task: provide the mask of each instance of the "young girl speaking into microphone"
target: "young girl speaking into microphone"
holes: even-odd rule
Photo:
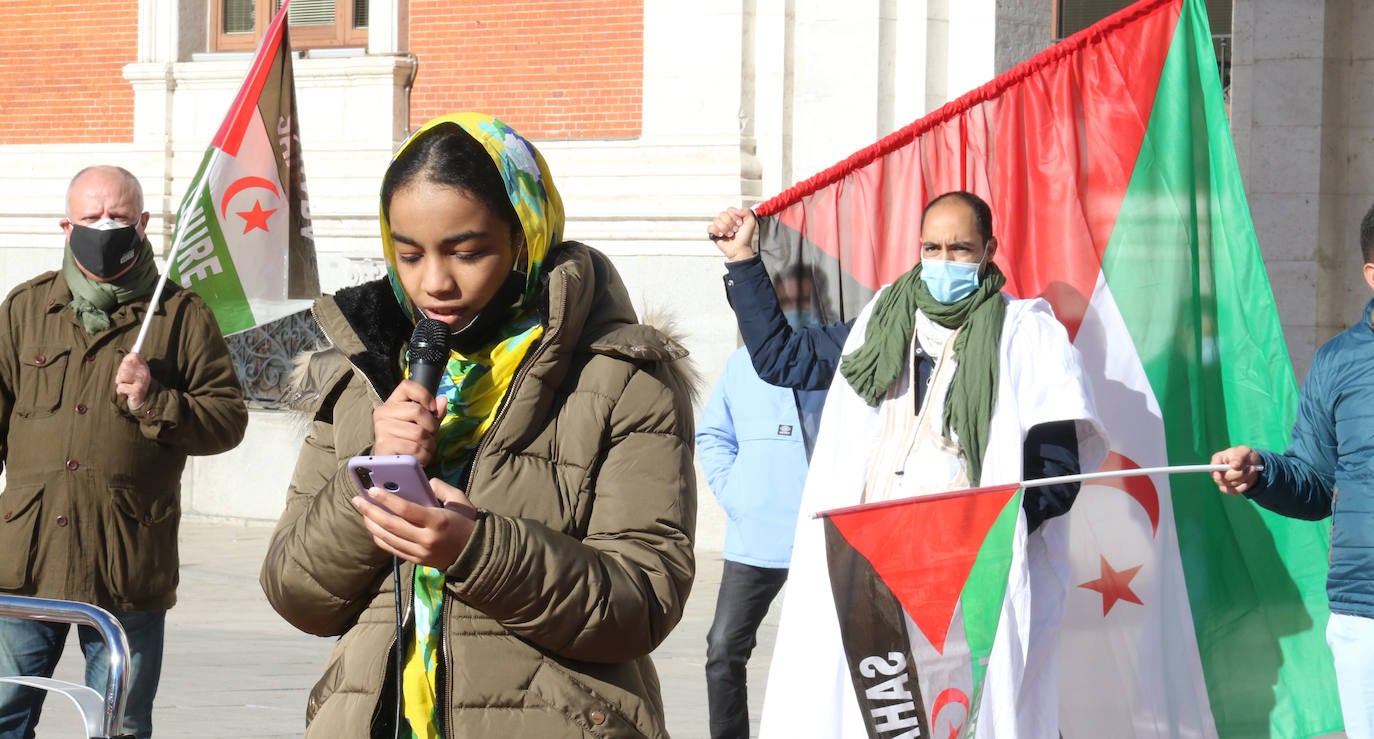
[[[649,654],[678,623],[692,581],[695,508],[692,390],[682,346],[658,330],[638,322],[625,287],[608,258],[583,244],[563,240],[563,207],[543,158],[527,140],[493,117],[465,112],[429,121],[401,146],[381,182],[381,231],[388,276],[318,300],[313,312],[333,348],[312,358],[318,401],[260,578],[271,604],[293,625],[312,634],[341,636],[309,700],[307,735],[323,737],[666,737],[658,679]],[[439,507],[423,507],[385,492],[361,496],[345,469],[351,456],[413,454],[427,469]],[[419,318],[440,320],[450,328],[449,355],[435,394],[408,378],[408,341]],[[405,616],[399,643],[393,603],[398,586]],[[402,680],[397,692],[392,650],[401,650]],[[393,576],[393,555],[403,560],[398,583]]]

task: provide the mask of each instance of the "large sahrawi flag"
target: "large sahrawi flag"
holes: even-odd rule
[[[823,302],[813,308],[828,319],[852,318],[876,288],[895,279],[918,259],[920,209],[934,194],[969,189],[990,201],[1010,294],[1048,299],[1082,355],[1112,448],[1106,468],[1128,468],[1200,463],[1234,441],[1282,449],[1295,412],[1296,390],[1238,172],[1203,2],[1199,0],[1145,0],[1064,41],[991,82],[759,207],[764,256],[773,270],[800,263],[814,271]],[[1205,474],[1086,484],[1066,521],[1050,522],[1069,538],[1072,555],[1060,648],[1060,728],[1065,739],[1109,737],[1308,737],[1342,728],[1331,657],[1325,642],[1328,523],[1289,520],[1217,491]],[[763,735],[866,736],[848,673],[834,668],[839,637],[826,579],[814,521],[802,520],[763,712]],[[956,706],[932,726],[941,738],[967,723]]]
[[[179,207],[168,277],[202,296],[212,308],[225,335],[267,322],[299,310],[303,304],[292,299],[313,299],[320,290],[300,149],[287,18],[288,3],[284,3],[270,25],[251,64],[249,72]]]
[[[846,665],[869,737],[928,737],[948,706],[971,726],[991,649],[1013,556],[1012,549],[1022,501],[1016,484],[863,505],[823,512],[827,568],[831,582],[845,584],[832,590]]]

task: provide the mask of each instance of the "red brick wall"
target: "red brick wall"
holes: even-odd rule
[[[471,109],[493,114],[532,139],[635,137],[642,131],[643,0],[410,0],[409,47],[420,61],[411,96],[410,122],[412,129],[434,116]]]
[[[40,2],[5,3],[11,9],[0,28],[0,144],[41,143],[107,143],[131,141],[133,132],[133,91],[122,75],[122,67],[136,59],[138,0],[44,0]]]

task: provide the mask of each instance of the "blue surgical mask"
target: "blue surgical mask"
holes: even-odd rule
[[[973,293],[978,287],[980,282],[979,271],[982,263],[970,263],[939,259],[924,259],[920,277],[933,297],[942,304],[950,304],[960,301]]]
[[[808,310],[802,309],[792,309],[783,312],[785,318],[790,327],[795,330],[816,322],[814,317]]]

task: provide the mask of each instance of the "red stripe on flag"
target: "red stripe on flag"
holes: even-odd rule
[[[1005,74],[757,207],[760,215],[774,215],[838,261],[857,283],[872,289],[895,280],[919,259],[919,213],[932,196],[963,188],[987,198],[994,211],[994,230],[1000,241],[996,260],[1008,277],[1008,291],[1019,297],[1047,297],[1073,336],[1095,284],[1100,264],[1139,152],[1169,43],[1178,23],[1182,0],[1147,0],[1130,7],[1044,51]]]
[[[810,194],[836,183],[851,172],[911,143],[925,133],[945,123],[975,106],[998,96],[1045,66],[1076,53],[1122,27],[1132,25],[1143,17],[1167,7],[1170,35],[1180,12],[1182,0],[1148,0],[1128,7],[1046,49],[983,86],[975,89],[903,128],[852,155],[843,161],[793,186],[757,206],[754,210],[761,215],[775,215]],[[1158,77],[1157,69],[1156,76],[1148,91],[1148,100],[1152,100]]]
[[[866,558],[926,638],[942,654],[953,615],[971,571],[988,532],[1019,487],[1016,483],[835,510],[824,513],[852,547]]]
[[[212,141],[212,145],[231,157],[237,155],[245,131],[252,119],[264,86],[284,40],[289,0],[285,0],[273,19],[252,62],[249,72],[220,128]]]
[[[1057,64],[1027,78],[1014,95],[1004,95],[993,110],[996,139],[990,162],[996,169],[987,189],[979,191],[989,197],[1002,239],[996,260],[1008,277],[1007,291],[1018,297],[1046,297],[1073,338],[1093,291],[1105,251],[1139,155],[1166,56],[1178,23],[1181,3],[1176,0],[1128,24],[1097,30],[1085,40],[1095,41],[1092,52],[1075,56],[1076,63]]]

